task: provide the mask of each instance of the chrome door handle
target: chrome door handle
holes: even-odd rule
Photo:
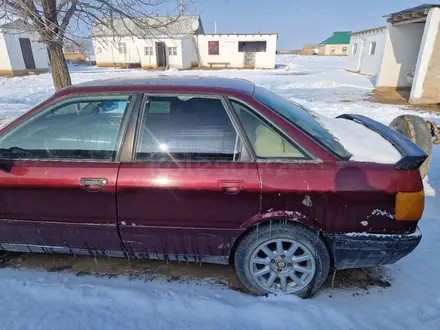
[[[90,186],[101,186],[101,187],[109,185],[108,184],[108,179],[106,178],[81,178],[80,181],[81,186],[85,187]]]
[[[239,193],[246,186],[245,181],[239,180],[220,180],[219,182],[218,180],[218,185],[224,192],[226,194],[234,195]]]

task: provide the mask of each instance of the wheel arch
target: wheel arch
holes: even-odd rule
[[[262,217],[257,221],[249,221],[248,225],[244,231],[236,238],[233,244],[229,254],[229,264],[234,264],[235,252],[238,246],[243,239],[245,237],[250,233],[258,229],[259,226],[268,226],[272,225],[276,226],[289,224],[293,224],[307,229],[317,234],[321,238],[327,249],[329,253],[331,260],[332,265],[333,263],[333,257],[325,239],[322,237],[320,228],[316,226],[312,225],[310,221],[300,221],[304,216],[299,212],[291,212],[297,215],[301,215],[301,217],[272,216],[268,217]]]

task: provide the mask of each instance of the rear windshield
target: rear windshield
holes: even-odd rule
[[[332,152],[340,158],[346,160],[348,160],[352,155],[336,140],[334,136],[327,131],[316,119],[311,111],[298,104],[288,100],[262,87],[256,86],[254,94],[255,99],[273,111],[280,115],[291,123],[310,136],[326,149]]]

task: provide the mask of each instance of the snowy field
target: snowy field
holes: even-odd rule
[[[389,329],[440,329],[440,195],[434,192],[440,190],[440,146],[434,148],[433,160],[430,170],[425,213],[419,225],[423,233],[422,243],[412,254],[395,264],[386,267],[387,276],[391,278],[391,287],[386,289],[373,287],[367,291],[359,289],[325,289],[311,300],[301,300],[293,296],[252,297],[212,283],[177,283],[159,279],[148,282],[123,278],[105,279],[88,276],[80,277],[67,273],[54,273],[4,268],[0,270],[0,307],[4,310],[0,323],[0,329],[45,329],[97,329],[101,330],[124,329],[286,329]],[[72,67],[73,82],[129,76],[151,76],[160,74],[199,75],[245,78],[305,105],[320,113],[331,117],[344,113],[360,113],[387,124],[397,115],[414,112],[410,107],[372,103],[365,100],[373,88],[372,78],[344,72],[345,58],[337,58],[280,56],[276,59],[279,64],[276,70],[168,71],[159,73],[131,70]],[[8,120],[19,115],[53,93],[51,77],[46,75],[12,78],[0,78],[0,118]],[[440,117],[423,112],[424,117],[440,122]]]

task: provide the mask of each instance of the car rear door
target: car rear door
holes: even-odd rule
[[[226,262],[234,241],[242,230],[239,226],[260,212],[260,183],[256,163],[251,160],[239,134],[221,97],[203,95],[173,95],[169,96],[151,95],[145,98],[139,118],[136,137],[134,135],[135,127],[128,128],[134,141],[134,148],[126,141],[127,147],[123,154],[133,156],[122,162],[118,178],[117,197],[120,233],[124,244],[133,254],[156,258],[179,258],[183,260]]]
[[[4,134],[0,139],[0,241],[3,248],[28,251],[39,251],[49,248],[54,251],[62,252],[67,249],[73,252],[82,250],[95,251],[122,251],[122,247],[117,229],[116,194],[116,183],[119,166],[119,150],[127,121],[134,103],[135,97],[129,94],[95,95],[70,97],[47,107],[23,123]]]

